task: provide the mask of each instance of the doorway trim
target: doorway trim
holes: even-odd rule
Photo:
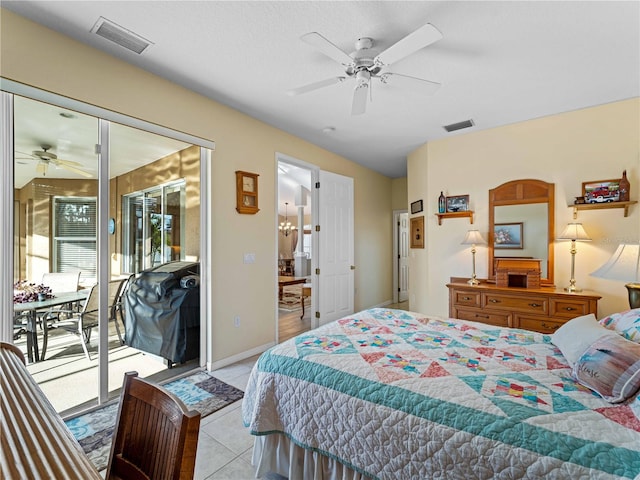
[[[274,229],[275,233],[275,246],[273,271],[275,272],[275,286],[274,299],[278,298],[278,238],[279,234],[278,223],[279,181],[278,167],[281,162],[293,165],[297,167],[306,169],[311,172],[311,207],[312,243],[313,249],[316,253],[312,254],[311,263],[311,305],[310,309],[311,321],[311,329],[319,327],[319,321],[315,316],[318,306],[318,281],[317,283],[315,272],[318,267],[318,257],[317,253],[318,245],[318,233],[315,227],[318,223],[318,189],[313,187],[319,180],[319,176],[320,168],[316,165],[276,151],[275,158],[275,190],[276,194],[274,199],[275,207]],[[275,337],[276,345],[279,341],[278,323],[278,303],[276,299],[275,306]]]

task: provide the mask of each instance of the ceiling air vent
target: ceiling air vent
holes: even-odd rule
[[[451,132],[467,128],[474,126],[473,120],[469,119],[470,120],[467,120],[452,124],[444,126],[443,128],[448,132]]]
[[[96,34],[121,46],[135,53],[140,54],[153,43],[118,25],[107,19],[101,16],[92,29],[91,32]]]

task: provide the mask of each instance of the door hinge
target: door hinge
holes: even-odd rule
[[[316,225],[315,227],[315,231],[318,232],[320,232],[320,225]]]
[[[95,144],[95,154],[99,155],[100,153],[101,155],[101,145],[99,144]]]
[[[320,182],[316,182],[315,187],[317,189],[321,188],[320,187]]]
[[[317,312],[316,310],[315,314],[315,318],[319,319],[320,317],[320,312]]]
[[[316,275],[320,275],[320,269],[318,268],[316,268],[315,273]]]
[[[355,270],[356,269],[355,265],[351,265],[350,268],[350,270]]]

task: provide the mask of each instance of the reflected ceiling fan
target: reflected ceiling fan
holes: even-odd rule
[[[287,94],[293,96],[306,93],[335,84],[340,83],[349,78],[356,80],[352,105],[352,115],[364,114],[366,110],[367,95],[371,92],[371,80],[376,79],[385,84],[416,87],[426,94],[433,94],[440,87],[439,83],[415,77],[389,72],[381,72],[384,68],[443,38],[442,33],[430,24],[426,24],[381,52],[374,48],[375,43],[372,38],[366,37],[358,39],[355,43],[356,51],[350,55],[346,53],[317,32],[312,32],[302,36],[301,40],[316,48],[322,53],[341,64],[345,69],[345,76],[333,77],[289,90]]]
[[[15,152],[26,156],[22,157],[16,157],[16,160],[30,160],[37,161],[36,172],[42,176],[46,176],[50,165],[73,172],[88,178],[92,177],[92,174],[78,167],[83,167],[82,163],[68,160],[59,159],[56,154],[49,152],[51,145],[41,145],[41,150],[35,150],[30,154],[22,152]]]

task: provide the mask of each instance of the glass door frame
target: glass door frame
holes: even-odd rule
[[[210,365],[212,356],[210,332],[212,299],[210,286],[211,258],[211,224],[210,163],[215,146],[214,142],[173,130],[154,124],[9,80],[0,77],[0,171],[2,175],[0,182],[0,199],[3,206],[14,205],[14,142],[13,119],[14,115],[13,100],[15,95],[77,111],[95,117],[98,122],[99,138],[96,147],[98,155],[98,253],[98,275],[100,306],[99,337],[99,372],[98,405],[108,401],[108,307],[109,251],[100,247],[109,243],[108,223],[109,213],[109,129],[111,122],[117,123],[200,146],[200,224],[204,226],[200,232],[201,309],[203,321],[201,325],[200,366]],[[0,321],[0,341],[12,342],[13,297],[8,294],[13,291],[13,261],[4,263],[5,268],[0,269],[0,316],[7,321]],[[14,259],[14,208],[0,208],[0,224],[12,226],[0,232],[0,254],[5,258]]]

